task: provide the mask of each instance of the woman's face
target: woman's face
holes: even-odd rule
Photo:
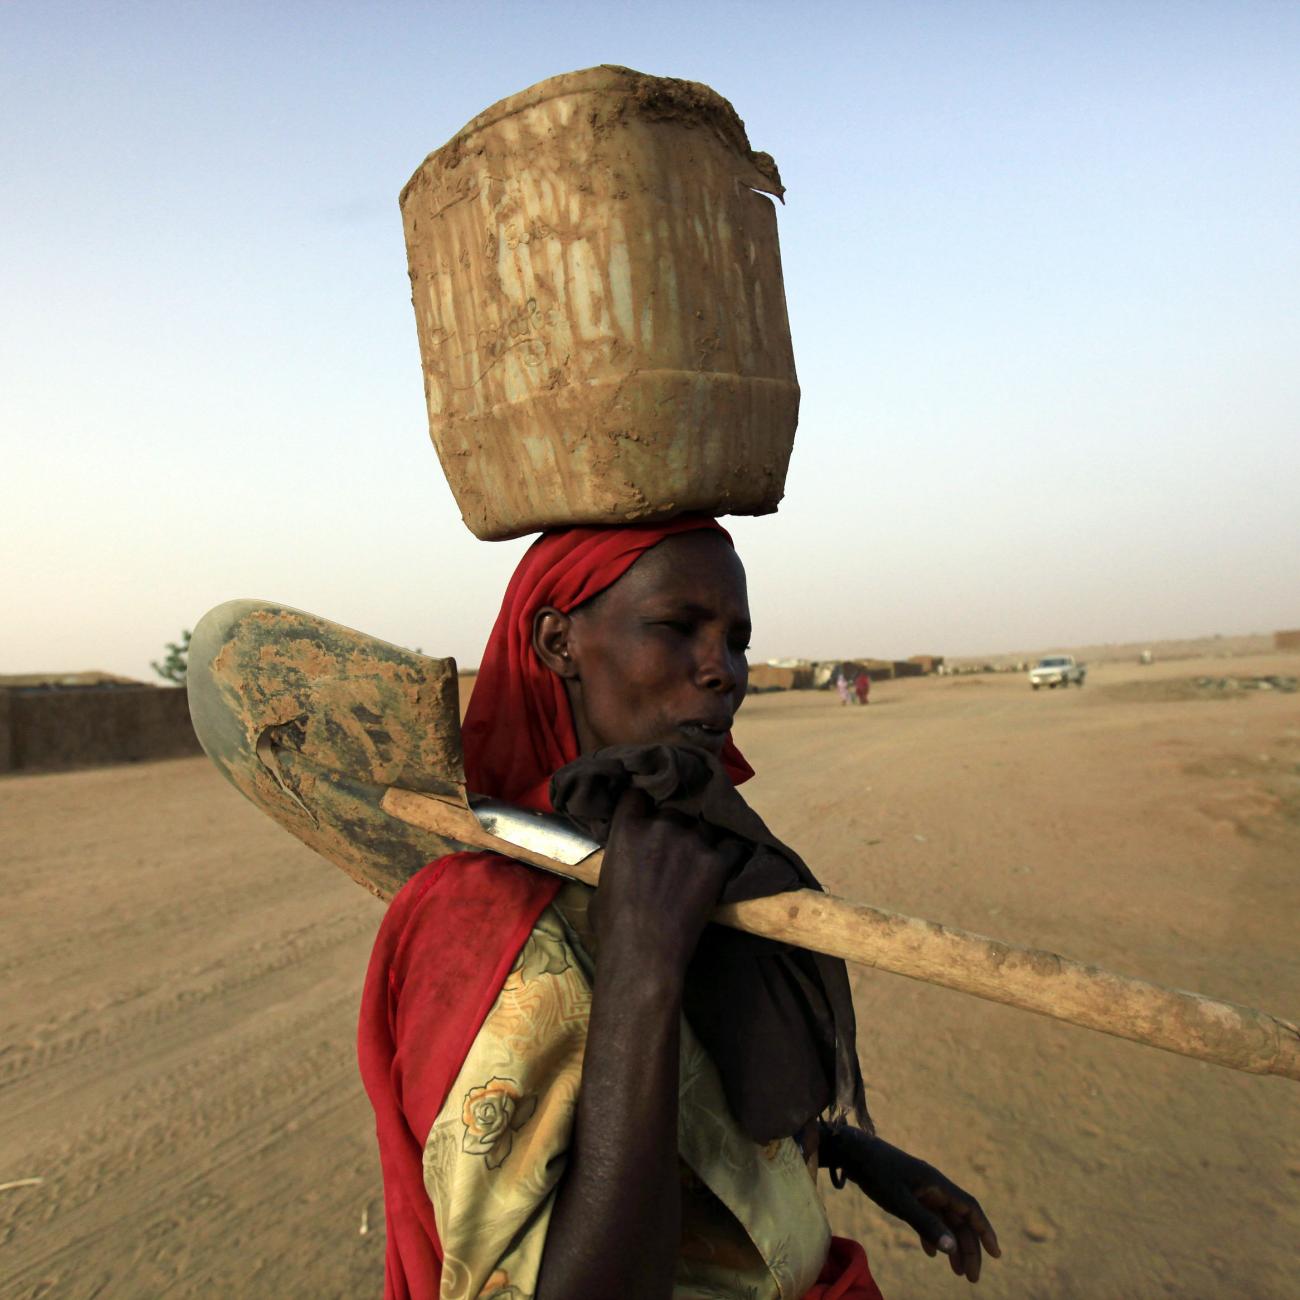
[[[582,753],[617,744],[687,743],[720,754],[735,713],[744,699],[747,682],[746,652],[751,632],[744,569],[732,546],[718,533],[703,531],[672,535],[647,552],[612,586],[569,616],[549,608],[538,613],[533,642],[542,662],[565,679]]]

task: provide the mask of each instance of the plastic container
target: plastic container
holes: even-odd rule
[[[466,524],[481,539],[503,539],[555,526],[661,520],[687,511],[758,515],[774,511],[782,496],[799,403],[780,264],[773,196],[784,193],[773,160],[750,150],[743,125],[728,102],[704,85],[602,66],[553,78],[494,105],[426,159],[400,195],[432,438]]]

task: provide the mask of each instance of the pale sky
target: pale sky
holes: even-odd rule
[[[9,3],[0,6],[0,672],[97,668],[149,678],[148,661],[212,605],[239,595],[281,600],[394,641],[475,664],[522,543],[478,543],[461,523],[429,441],[396,195],[420,160],[488,104],[545,77],[606,61],[706,82],[730,99],[789,187],[779,224],[803,411],[784,503],[777,516],[731,522],[750,574],[755,656],[950,653],[1300,627],[1300,6],[1293,3],[654,3]]]

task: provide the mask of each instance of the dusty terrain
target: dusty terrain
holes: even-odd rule
[[[380,905],[244,804],[200,758],[0,781],[0,1296],[379,1296],[382,1286],[382,1212],[370,1114],[353,1066],[354,1009]],[[1296,671],[1300,656],[1269,654],[1247,659],[1096,665],[1084,690],[1031,693],[1022,676],[881,682],[868,709],[844,708],[822,691],[750,699],[737,738],[760,772],[751,800],[838,892],[1296,1017],[1300,1014],[1300,696],[1270,692],[1223,698],[1162,688],[1171,677]],[[879,973],[856,975],[861,1051],[878,1126],[980,1194],[1006,1246],[976,1294],[1052,1300],[1300,1296],[1300,1086],[1283,1080],[1241,1076]],[[836,1228],[863,1234],[888,1300],[962,1294],[966,1288],[877,1211],[827,1189]]]
[[[957,668],[969,668],[983,665],[1006,666],[1021,663],[1032,664],[1045,655],[1071,653],[1080,661],[1093,666],[1103,663],[1135,663],[1143,651],[1151,652],[1156,663],[1167,663],[1174,660],[1233,658],[1271,654],[1276,649],[1272,634],[1257,633],[1242,635],[1214,635],[1191,639],[1074,645],[1047,645],[1034,650],[1005,651],[982,655],[951,656],[946,662]]]

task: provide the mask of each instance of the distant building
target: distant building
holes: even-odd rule
[[[895,662],[890,660],[867,658],[858,661],[853,665],[854,671],[852,676],[856,677],[858,671],[865,671],[870,677],[873,682],[884,680],[891,680],[897,675],[895,671]]]
[[[100,672],[0,675],[0,770],[54,771],[80,767],[194,755],[201,751],[190,721],[184,688],[160,687]]]
[[[908,662],[920,666],[923,673],[927,674],[940,672],[944,665],[944,657],[939,655],[923,655],[910,656]]]
[[[1274,631],[1274,648],[1280,650],[1300,650],[1300,629]]]
[[[760,693],[770,691],[800,689],[810,689],[813,683],[813,673],[811,664],[798,666],[770,662],[753,664],[749,667],[748,690],[752,693]]]

